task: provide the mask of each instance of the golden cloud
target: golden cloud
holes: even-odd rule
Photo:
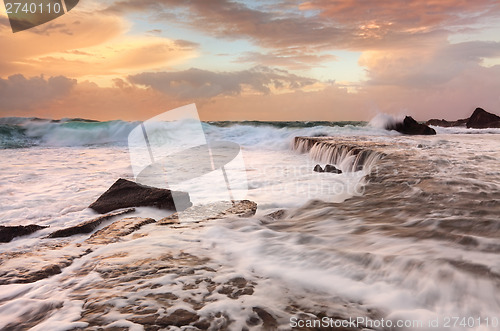
[[[0,44],[9,46],[7,50],[0,53],[0,77],[22,72],[25,76],[33,76],[42,74],[51,75],[62,75],[77,78],[82,76],[128,74],[143,70],[173,65],[196,55],[195,49],[196,45],[189,45],[181,42],[153,36],[141,37],[127,36],[128,24],[125,19],[115,15],[98,12],[89,12],[75,10],[57,19],[57,20],[29,30],[14,34],[7,25],[0,25]]]

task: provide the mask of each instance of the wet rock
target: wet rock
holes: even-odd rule
[[[255,283],[250,283],[245,279],[241,277],[237,277],[232,279],[219,288],[217,292],[221,294],[227,295],[230,299],[237,299],[241,296],[246,295],[251,295],[254,293],[254,289]]]
[[[314,167],[313,171],[322,173],[323,172],[324,172],[323,168],[318,164]]]
[[[20,283],[31,283],[61,273],[63,269],[71,265],[75,259],[77,259],[90,253],[91,249],[86,249],[79,247],[75,247],[62,243],[61,245],[51,246],[42,245],[24,252],[14,252],[0,254],[0,285]],[[22,263],[27,260],[30,261],[29,265],[23,266]]]
[[[257,205],[255,202],[248,200],[241,200],[239,201],[233,201],[233,206],[220,214],[219,217],[230,216],[235,215],[233,216],[244,217],[250,217],[254,215],[257,209]]]
[[[58,230],[50,234],[47,238],[53,238],[68,237],[77,234],[85,234],[90,233],[94,230],[103,222],[115,216],[133,212],[136,210],[134,208],[130,208],[125,210],[107,214],[85,222],[79,224],[75,226],[63,229]]]
[[[31,224],[33,225],[21,226],[0,226],[0,243],[5,243],[9,242],[14,238],[16,237],[28,235],[37,231],[41,229],[47,228],[49,226],[43,226],[37,225]]]
[[[435,135],[436,131],[428,126],[424,124],[419,123],[410,116],[406,116],[403,122],[389,124],[386,128],[388,130],[394,130],[404,134],[411,135]]]
[[[341,170],[336,168],[335,166],[328,164],[327,164],[324,169],[324,172],[339,174],[342,174],[342,172]]]
[[[117,221],[116,221],[95,233],[88,239],[84,242],[91,244],[106,244],[119,241],[121,236],[123,237],[139,229],[144,225],[157,222],[151,218],[144,218],[134,217],[132,218],[127,218]]]
[[[100,213],[106,213],[120,208],[139,207],[147,206],[170,210],[176,210],[176,206],[174,203],[174,198],[177,203],[177,207],[182,210],[191,206],[190,198],[188,193],[184,192],[171,191],[167,189],[163,189],[142,185],[120,178],[104,193],[93,203],[88,207]]]
[[[182,217],[197,219],[204,221],[232,216],[243,217],[250,217],[254,215],[258,206],[255,202],[248,200],[231,201],[230,203],[229,201],[210,204],[202,206],[193,206],[182,212]],[[171,225],[179,223],[179,217],[178,213],[175,213],[158,221],[157,225]],[[206,216],[207,214],[212,216]]]
[[[278,323],[276,319],[270,313],[263,309],[259,307],[253,307],[253,311],[257,314],[262,321],[263,322],[262,329],[265,330],[274,330],[278,327]]]
[[[274,220],[279,220],[285,218],[287,214],[286,210],[282,209],[276,211],[266,215],[265,216]]]
[[[476,108],[472,115],[468,120],[466,124],[467,128],[476,128],[480,129],[487,128],[500,128],[500,116],[490,113],[481,108]]]
[[[155,324],[161,326],[175,326],[180,327],[189,325],[198,321],[199,317],[196,313],[191,312],[184,309],[178,309],[168,316],[165,317],[161,317],[157,319]]]

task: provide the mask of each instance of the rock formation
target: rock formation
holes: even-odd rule
[[[466,124],[467,128],[476,128],[480,129],[487,128],[500,128],[500,116],[490,113],[481,108],[476,108],[472,115],[468,120]]]
[[[330,164],[327,164],[324,169],[318,164],[314,167],[313,171],[322,173],[325,172],[330,173],[341,174],[342,172],[341,170]]]
[[[432,119],[426,122],[427,125],[439,126],[444,127],[463,127],[480,129],[491,128],[500,128],[500,116],[490,113],[481,108],[476,108],[472,115],[468,118],[464,119],[460,119],[456,121],[449,121],[442,119]]]
[[[107,214],[88,221],[86,221],[75,226],[62,229],[56,231],[51,233],[47,238],[55,238],[68,237],[77,234],[85,234],[90,233],[94,230],[103,222],[115,216],[121,215],[136,211],[132,208],[121,211]]]
[[[188,208],[193,204],[190,201],[189,194],[185,192],[179,192],[141,185],[131,181],[120,178],[104,193],[93,203],[88,207],[102,214],[118,209],[133,207],[143,207],[147,206],[170,210],[176,210],[176,206],[174,203],[174,198],[178,208],[182,210]]]
[[[394,130],[407,135],[435,135],[436,131],[428,126],[424,124],[419,123],[410,116],[406,116],[403,122],[395,123],[388,124],[386,128],[388,130]]]
[[[342,172],[341,170],[336,168],[335,166],[328,164],[327,164],[324,169],[324,172],[339,174],[343,173]]]
[[[465,127],[468,120],[469,119],[460,119],[456,121],[449,121],[442,119],[432,119],[428,121],[427,120],[426,125],[438,126],[443,127],[461,127],[461,126]]]
[[[318,164],[314,167],[313,171],[315,172],[319,172],[320,173],[324,172],[323,168]]]
[[[16,237],[28,235],[37,231],[44,228],[46,228],[49,226],[42,226],[31,224],[33,225],[21,226],[0,226],[0,241],[1,243],[5,243],[9,242],[14,238]]]

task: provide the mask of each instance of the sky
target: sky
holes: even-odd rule
[[[500,2],[496,0],[312,0],[308,1],[182,0],[82,0],[73,10],[54,20],[29,30],[12,33],[4,6],[0,3],[0,117],[13,116],[27,117],[144,120],[179,106],[196,103],[202,120],[357,120],[368,121],[379,113],[413,116],[417,120],[467,118],[477,106],[500,115]]]

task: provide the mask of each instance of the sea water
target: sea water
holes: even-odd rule
[[[148,236],[102,247],[75,260],[59,274],[33,283],[0,285],[0,328],[28,325],[36,330],[61,330],[90,327],[81,317],[89,302],[98,302],[109,307],[104,325],[142,329],[121,308],[146,302],[147,295],[164,290],[180,298],[206,300],[197,313],[209,317],[221,311],[231,322],[229,329],[249,328],[247,321],[255,306],[263,307],[279,320],[276,328],[288,330],[299,320],[297,313],[323,312],[326,317],[359,318],[370,315],[373,323],[364,327],[378,330],[391,329],[379,321],[404,322],[407,330],[495,330],[500,320],[500,166],[500,130],[437,129],[439,135],[428,137],[404,137],[364,123],[292,123],[203,123],[205,134],[215,139],[236,142],[242,147],[248,183],[247,198],[258,203],[257,215],[251,218],[213,220],[203,224],[151,230],[153,225],[143,227],[139,232]],[[42,120],[9,118],[1,122],[2,148],[0,154],[0,225],[45,225],[51,227],[0,245],[0,252],[11,269],[29,268],[39,262],[35,255],[9,261],[4,258],[37,250],[46,242],[45,236],[55,230],[78,224],[97,216],[88,206],[119,178],[133,179],[126,140],[129,131],[138,124],[119,121],[100,123],[67,120],[57,123]],[[368,149],[371,143],[387,155],[369,167],[337,175],[312,171],[315,164],[326,165],[319,150],[314,153],[292,149],[295,136],[329,136],[341,141],[360,142]],[[153,267],[133,281],[123,276],[114,278],[113,286],[100,288],[94,284],[102,282],[102,273],[85,271],[92,260],[98,258],[94,269],[105,268],[108,259],[117,265],[133,265],[135,260],[159,259],[166,254],[177,256],[181,252],[204,260],[213,271],[198,271],[192,275],[154,277]],[[220,295],[207,297],[206,289],[186,290],[185,284],[192,283],[203,275],[220,284],[240,276],[253,284],[253,294],[233,299]],[[132,215],[160,219],[169,213],[149,208],[140,208]],[[285,208],[286,217],[272,221],[264,215]],[[81,235],[61,241],[78,244],[89,236]],[[188,306],[163,307],[147,302],[153,308],[167,311]]]

